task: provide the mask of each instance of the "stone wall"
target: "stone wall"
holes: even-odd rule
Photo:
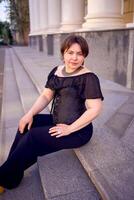
[[[134,89],[134,29],[119,29],[117,30],[94,31],[92,31],[75,33],[75,34],[79,34],[86,38],[87,41],[89,45],[90,52],[88,57],[85,62],[86,66],[96,73],[101,77],[105,79],[111,80],[129,88]],[[45,37],[33,36],[30,40],[30,46],[44,52],[44,55],[49,55],[54,56],[58,58],[60,57],[60,45],[61,43],[68,34],[66,33],[56,33],[58,34],[45,35]]]

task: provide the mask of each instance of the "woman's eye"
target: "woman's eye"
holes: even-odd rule
[[[80,56],[83,56],[82,52],[81,52],[76,55]]]
[[[83,56],[82,52],[75,53],[72,51],[70,51],[66,52],[70,55]]]
[[[73,55],[73,52],[68,52],[68,54]]]

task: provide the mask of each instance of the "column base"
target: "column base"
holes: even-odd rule
[[[82,26],[83,29],[109,29],[120,28],[124,28],[125,26],[125,24],[122,19],[115,19],[105,18],[102,18],[98,19],[88,19]]]
[[[134,23],[127,23],[126,26],[128,28],[134,28]]]
[[[60,31],[66,31],[64,32],[72,31],[76,31],[74,30],[79,29],[83,26],[80,24],[62,24],[60,28]]]
[[[29,36],[33,36],[46,34],[48,29],[42,29],[38,30],[35,31],[31,32],[30,32]]]
[[[47,29],[47,33],[49,34],[54,33],[60,33],[60,27],[51,27]]]

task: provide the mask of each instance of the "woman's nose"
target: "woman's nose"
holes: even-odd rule
[[[73,54],[73,57],[72,57],[75,61],[77,58],[77,54]]]

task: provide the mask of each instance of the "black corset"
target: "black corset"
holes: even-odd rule
[[[53,101],[51,112],[53,116],[53,120],[54,124],[61,123],[70,124],[72,123],[81,116],[86,109],[85,106],[85,100],[81,98],[80,97],[77,92],[76,88],[72,87],[66,87],[56,92],[56,93],[55,97]]]

